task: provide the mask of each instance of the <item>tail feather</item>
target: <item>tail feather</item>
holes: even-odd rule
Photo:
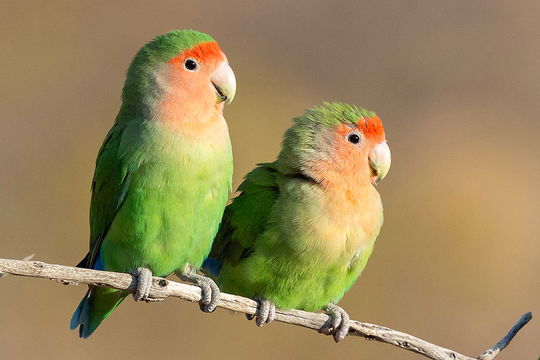
[[[73,330],[79,327],[79,336],[82,338],[87,338],[92,334],[104,319],[108,317],[111,313],[124,299],[129,294],[122,291],[107,288],[95,287],[90,287],[88,291],[79,304],[72,317],[70,323],[70,329]]]
[[[221,268],[223,264],[217,259],[211,258],[206,258],[204,262],[202,267],[202,271],[212,278],[216,278],[218,277],[221,270]]]

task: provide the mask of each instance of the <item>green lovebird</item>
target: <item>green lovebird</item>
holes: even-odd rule
[[[232,101],[236,88],[235,76],[223,52],[213,38],[206,34],[190,30],[176,30],[156,37],[137,52],[129,68],[122,94],[122,104],[113,126],[109,132],[98,154],[92,186],[92,196],[90,210],[90,251],[78,266],[93,269],[132,273],[139,276],[135,300],[153,301],[148,295],[153,276],[166,276],[174,272],[185,280],[191,281],[201,287],[203,295],[200,308],[209,312],[214,310],[219,297],[219,290],[212,280],[196,273],[209,252],[227,202],[232,180],[233,163],[228,128],[222,113],[224,104]],[[79,328],[79,335],[84,338],[91,335],[102,321],[121,303],[128,293],[112,289],[91,286],[71,319],[71,329]]]
[[[383,209],[380,197],[374,185],[386,176],[390,166],[390,151],[385,139],[384,127],[376,114],[361,108],[340,103],[325,103],[321,106],[310,109],[302,116],[294,119],[294,124],[285,134],[280,154],[275,162],[261,164],[248,174],[238,190],[239,194],[225,210],[224,217],[209,258],[205,263],[206,270],[214,275],[222,291],[256,299],[260,302],[256,322],[260,326],[273,320],[276,306],[280,308],[313,311],[324,309],[332,318],[321,331],[333,335],[336,342],[341,341],[348,332],[351,323],[346,312],[336,305],[361,274],[369,258],[383,222]]]

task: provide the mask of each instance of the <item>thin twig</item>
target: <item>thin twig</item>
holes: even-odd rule
[[[75,285],[84,284],[112,288],[132,293],[136,290],[137,278],[129,274],[102,271],[50,264],[36,261],[29,261],[6,259],[0,259],[0,273],[54,280],[66,285]],[[532,313],[526,313],[502,340],[479,357],[475,359],[433,344],[408,334],[377,325],[353,321],[349,335],[359,336],[367,339],[386,343],[423,355],[428,358],[436,360],[491,360],[501,352],[518,332],[532,317]],[[163,278],[154,277],[152,287],[149,294],[150,301],[159,301],[169,297],[175,297],[192,302],[198,302],[201,297],[200,287],[171,281]],[[326,314],[306,312],[299,310],[282,310],[278,309],[274,320],[315,330],[320,330],[330,319]],[[257,302],[250,299],[230,294],[222,293],[218,307],[251,315],[255,314],[257,310]]]
[[[523,315],[519,320],[510,330],[499,342],[479,356],[478,360],[491,360],[501,352],[511,341],[517,334],[532,318],[532,313],[528,312]]]

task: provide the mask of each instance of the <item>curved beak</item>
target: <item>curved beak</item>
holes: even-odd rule
[[[390,168],[391,162],[391,153],[386,141],[385,141],[375,146],[375,147],[368,155],[370,167],[373,178],[373,183],[376,184],[385,177],[388,172]]]
[[[225,101],[227,104],[231,103],[235,95],[236,89],[236,81],[234,73],[229,65],[226,61],[223,61],[211,75],[210,78],[212,84],[216,92],[217,102],[220,103]]]

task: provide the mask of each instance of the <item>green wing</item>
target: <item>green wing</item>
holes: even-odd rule
[[[92,194],[90,210],[90,251],[78,266],[83,267],[92,268],[98,255],[101,244],[116,214],[120,208],[126,196],[129,185],[130,175],[128,167],[123,163],[121,155],[119,152],[120,145],[125,126],[116,123],[109,132],[98,154],[95,171],[92,183]]]
[[[222,263],[225,259],[232,264],[236,264],[243,258],[249,256],[253,244],[258,235],[264,232],[267,225],[270,212],[279,195],[279,188],[276,182],[279,173],[273,168],[273,164],[261,164],[248,174],[238,189],[240,193],[226,209],[223,218],[220,229],[214,241],[210,258]]]

